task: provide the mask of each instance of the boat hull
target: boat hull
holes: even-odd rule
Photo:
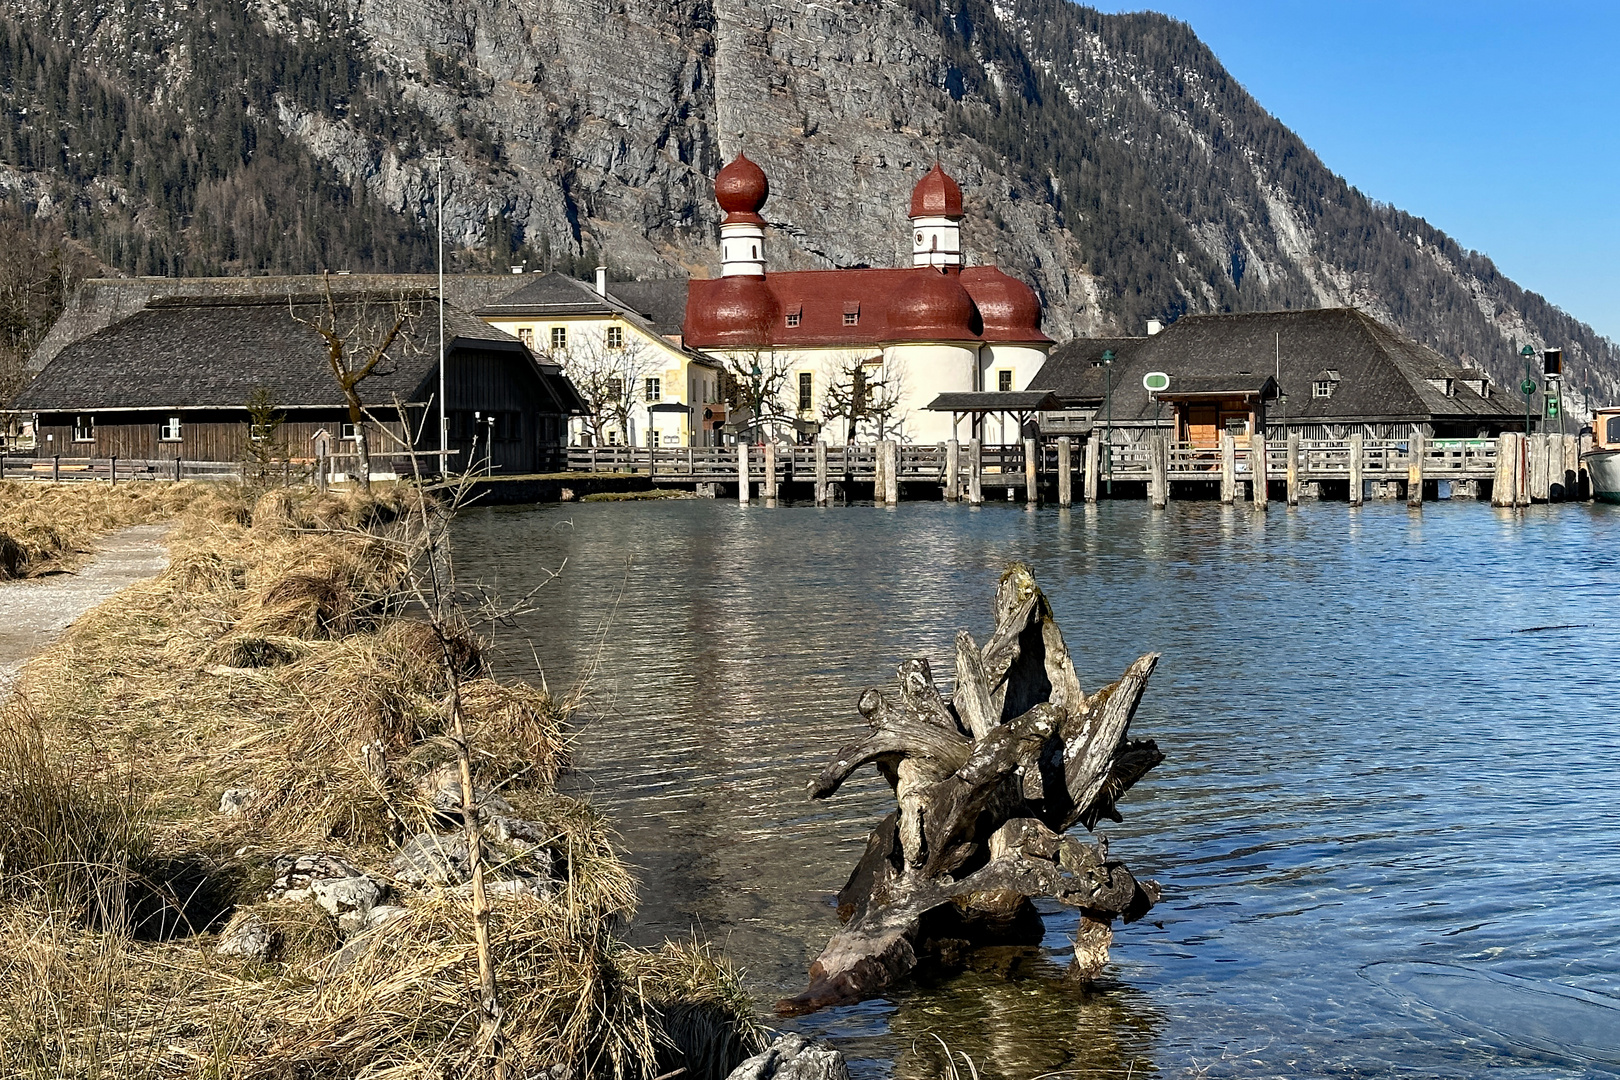
[[[1613,503],[1620,503],[1620,450],[1598,450],[1586,455],[1585,462],[1590,479],[1593,497],[1598,500]]]

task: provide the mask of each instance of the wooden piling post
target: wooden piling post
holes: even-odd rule
[[[826,442],[818,438],[815,444],[815,501],[818,506],[826,506],[829,501],[828,466],[828,448]]]
[[[1533,500],[1531,485],[1531,468],[1529,462],[1531,451],[1532,436],[1528,433],[1520,435],[1515,441],[1516,451],[1516,460],[1515,471],[1516,475],[1515,488],[1517,496],[1516,505],[1523,507],[1530,506]]]
[[[1575,501],[1580,498],[1579,485],[1580,463],[1579,435],[1570,434],[1563,437],[1563,467],[1565,475],[1566,500]]]
[[[778,494],[777,485],[777,448],[774,441],[767,441],[764,447],[764,459],[765,475],[762,493],[763,497],[768,500],[775,500]]]
[[[1235,441],[1231,433],[1223,431],[1219,437],[1221,460],[1220,489],[1219,497],[1222,504],[1231,505],[1235,502],[1236,480]]]
[[[880,446],[880,456],[883,466],[883,489],[882,494],[884,505],[897,506],[899,499],[899,443],[894,440],[885,440]]]
[[[1301,438],[1298,431],[1288,433],[1287,442],[1286,473],[1286,503],[1290,506],[1297,506],[1299,502],[1300,460]]]
[[[1267,510],[1269,503],[1269,480],[1267,442],[1264,432],[1256,431],[1250,437],[1251,502],[1256,509]]]
[[[1493,507],[1511,507],[1514,503],[1511,463],[1513,459],[1512,444],[1512,433],[1500,433],[1496,441],[1496,456],[1491,499]]]
[[[1084,467],[1083,490],[1083,497],[1086,503],[1096,503],[1098,498],[1100,463],[1100,447],[1097,433],[1093,432],[1087,441]]]
[[[1548,467],[1548,437],[1546,433],[1539,433],[1529,437],[1529,497],[1532,502],[1544,502],[1550,499],[1550,479]]]
[[[960,442],[953,437],[946,443],[945,458],[944,499],[951,502],[958,501],[961,496],[960,459]]]
[[[1038,504],[1039,489],[1038,484],[1039,464],[1037,444],[1037,440],[1033,438],[1025,438],[1023,442],[1026,503],[1032,506]]]
[[[970,505],[979,506],[983,504],[982,482],[982,440],[975,438],[969,442],[969,499]]]
[[[1166,507],[1169,498],[1168,457],[1168,443],[1164,436],[1155,434],[1149,437],[1148,444],[1150,475],[1149,490],[1150,503],[1153,509],[1162,509]]]
[[[1353,506],[1362,506],[1364,501],[1364,482],[1363,478],[1364,460],[1364,435],[1358,432],[1349,437],[1349,504]]]
[[[746,441],[738,441],[737,446],[738,480],[738,504],[748,504],[750,500],[750,447]]]
[[[1407,505],[1411,508],[1421,509],[1423,495],[1424,473],[1424,458],[1426,450],[1426,440],[1424,434],[1415,430],[1408,442],[1407,497]]]
[[[1069,507],[1072,503],[1072,442],[1068,436],[1061,436],[1057,442],[1058,464],[1058,503],[1060,507]]]

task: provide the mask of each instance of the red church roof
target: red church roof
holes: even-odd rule
[[[745,222],[763,225],[765,220],[758,214],[769,196],[769,184],[766,175],[758,165],[739,153],[738,157],[721,169],[716,178],[715,185],[716,198],[721,208],[727,212],[725,223]]]
[[[936,162],[932,169],[918,182],[913,191],[909,214],[910,218],[925,217],[941,217],[959,219],[963,216],[963,199],[960,187]]]
[[[918,341],[1046,344],[1052,341],[1040,329],[1041,307],[1030,287],[992,267],[976,267],[956,273],[927,268],[857,269],[771,272],[764,276],[690,280],[683,342],[694,348],[758,347],[872,347]]]

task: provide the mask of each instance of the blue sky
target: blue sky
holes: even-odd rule
[[[1454,2],[1223,0],[1157,0],[1151,3],[1091,3],[1101,11],[1157,10],[1188,23],[1262,106],[1301,136],[1331,169],[1365,194],[1425,219],[1463,245],[1489,255],[1504,274],[1620,342],[1620,0],[1551,0],[1542,3]]]

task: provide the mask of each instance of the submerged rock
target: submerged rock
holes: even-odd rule
[[[841,1052],[825,1043],[813,1042],[796,1033],[788,1033],[780,1036],[763,1052],[747,1059],[727,1076],[727,1080],[848,1080],[847,1065]]]

